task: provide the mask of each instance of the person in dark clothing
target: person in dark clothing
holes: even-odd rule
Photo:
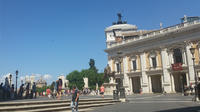
[[[3,88],[3,83],[1,83],[0,86],[0,100],[3,99],[3,91],[4,93]]]
[[[33,99],[34,98],[36,98],[36,85],[34,81],[32,88]]]
[[[19,98],[23,98],[24,86],[24,85],[23,83],[20,87],[19,92]]]
[[[78,108],[79,96],[79,92],[77,88],[75,87],[73,87],[73,93],[72,98],[72,102],[74,106],[72,108],[72,112],[74,112],[75,109],[75,112],[78,112]]]
[[[28,83],[26,87],[26,99],[29,98],[29,89],[30,83]]]
[[[11,99],[14,99],[14,84],[12,84],[11,91],[10,90],[10,95]]]

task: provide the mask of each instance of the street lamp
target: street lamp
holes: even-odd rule
[[[121,59],[122,57],[121,56],[122,52],[120,51],[117,52],[119,63],[119,67],[120,79],[119,90],[120,94],[120,98],[125,98],[125,88],[123,86],[123,78],[121,68],[122,67],[121,64]]]
[[[10,86],[11,88],[11,83],[12,75],[11,73],[9,77],[10,79]]]
[[[17,97],[17,82],[18,74],[18,70],[16,70],[16,99]]]
[[[192,55],[193,65],[195,78],[195,101],[198,101],[198,96],[197,83],[197,79],[195,67],[195,59],[194,55],[195,51],[195,48],[191,47],[190,50],[190,51]]]

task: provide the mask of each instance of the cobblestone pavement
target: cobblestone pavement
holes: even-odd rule
[[[148,95],[132,95],[127,97],[128,101],[129,102],[122,103],[118,103],[114,105],[104,106],[105,107],[92,108],[94,109],[88,112],[200,112],[200,103],[198,102],[193,102],[192,100],[193,96],[181,96],[181,94],[169,94],[165,95],[159,94],[150,94]]]

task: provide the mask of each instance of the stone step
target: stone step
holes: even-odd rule
[[[23,112],[59,112],[66,111],[64,112],[68,111],[71,112],[71,107],[69,106],[67,107],[61,107],[47,108],[37,109],[25,111]],[[79,109],[83,111],[82,109],[87,109],[93,107],[100,107],[101,106],[112,105],[116,103],[99,103],[97,104],[83,105],[79,105]],[[22,112],[24,111],[19,111]]]
[[[62,109],[62,107],[69,107],[68,109],[70,109],[70,106],[71,101],[69,102],[70,101],[62,103],[58,102],[56,103],[52,102],[54,103],[50,103],[44,104],[46,103],[40,104],[38,104],[36,103],[32,105],[22,105],[12,106],[14,105],[10,106],[1,106],[0,110],[1,112],[8,111],[25,111],[39,109],[43,108],[44,109],[54,108],[58,108],[58,107]],[[112,100],[98,100],[100,101],[96,100],[83,100],[79,102],[79,103],[80,106],[85,105],[98,104],[109,103],[113,103],[118,102],[120,101]]]
[[[39,104],[43,104],[46,103],[44,104],[56,103],[60,103],[71,102],[71,99],[66,99],[68,100],[48,100],[34,101],[23,101],[13,102],[9,101],[5,102],[0,102],[0,107],[3,106],[12,106],[27,105]],[[82,99],[78,102],[91,101],[100,101],[113,100],[110,98],[103,98],[105,99],[100,98],[97,98],[93,99]]]

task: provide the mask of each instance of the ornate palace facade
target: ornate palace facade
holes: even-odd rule
[[[138,30],[137,26],[128,24],[120,19],[122,15],[118,14],[119,19],[118,19],[117,23],[113,23],[113,25],[105,29],[107,47],[105,51],[108,55],[108,63],[111,68],[111,72],[115,72],[115,82],[119,83],[119,78],[123,78],[123,85],[127,92],[136,93],[140,93],[142,90],[142,93],[160,93],[164,92],[169,93],[182,92],[185,87],[191,85],[195,83],[195,72],[198,79],[200,75],[200,66],[199,62],[200,50],[200,24],[199,17],[187,17],[181,18],[182,22],[179,24],[165,28],[161,28],[158,30],[147,31],[145,30]],[[191,54],[190,48],[194,48],[194,55]],[[194,65],[193,67],[193,57],[194,59]]]

